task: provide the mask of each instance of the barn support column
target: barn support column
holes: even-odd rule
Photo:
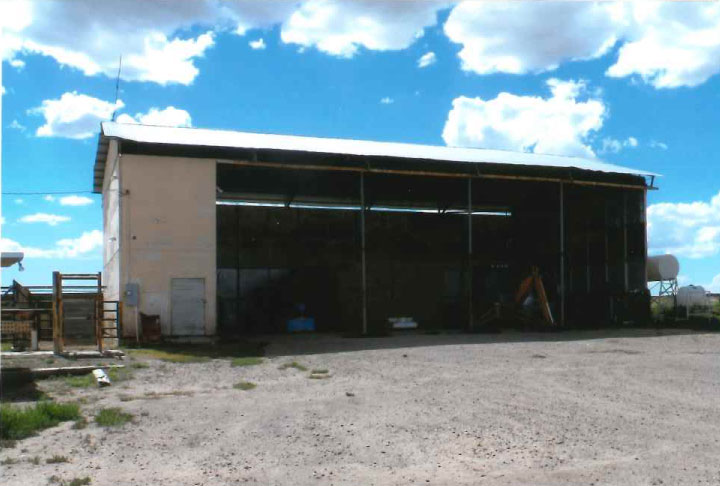
[[[362,334],[367,336],[368,327],[367,304],[367,281],[366,258],[366,245],[365,222],[366,211],[365,194],[365,189],[364,172],[360,172],[360,192],[361,208],[360,212],[361,240],[361,252],[362,296]]]
[[[627,293],[629,289],[629,280],[628,257],[628,242],[627,227],[628,223],[627,212],[627,192],[623,191],[623,212],[622,216],[623,232],[623,260],[624,282],[624,291]]]
[[[559,263],[560,269],[559,289],[560,311],[560,325],[564,327],[565,321],[565,245],[564,210],[564,185],[561,181],[559,185],[559,228],[560,250],[560,259]]]
[[[468,212],[467,225],[468,234],[467,261],[467,277],[468,299],[468,328],[471,332],[474,328],[473,315],[473,256],[472,221],[472,178],[468,178],[467,183]]]
[[[643,196],[642,219],[641,221],[643,226],[643,266],[644,284],[644,288],[647,289],[648,288],[647,275],[647,261],[648,251],[647,244],[648,246],[647,229],[647,188],[643,190]]]

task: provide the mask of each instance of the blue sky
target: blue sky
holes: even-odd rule
[[[141,2],[119,11],[112,1],[90,10],[98,14],[91,28],[86,20],[87,2],[5,2],[0,9],[2,36],[2,249],[26,251],[25,271],[4,270],[1,283],[49,284],[52,270],[93,272],[101,269],[102,221],[100,196],[89,193],[99,123],[117,109],[118,121],[304,135],[485,147],[587,156],[663,174],[648,197],[651,253],[672,252],[680,257],[682,281],[720,290],[720,176],[715,146],[720,130],[720,11],[719,5],[654,3],[647,5],[571,3],[397,4],[319,1],[260,4],[208,0],[169,5],[162,1]],[[118,106],[114,105],[117,58],[125,56]]]

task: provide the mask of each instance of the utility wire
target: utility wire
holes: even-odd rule
[[[7,192],[3,191],[2,195],[55,195],[78,194],[92,194],[93,191],[56,191],[32,192]]]

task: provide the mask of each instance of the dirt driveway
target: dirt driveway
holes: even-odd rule
[[[149,367],[133,369],[134,377],[109,388],[64,388],[54,381],[39,384],[58,399],[79,400],[88,418],[101,407],[119,407],[135,416],[132,422],[116,428],[102,428],[93,423],[76,431],[69,422],[19,442],[14,449],[2,449],[2,458],[16,463],[2,466],[2,483],[8,486],[46,485],[52,476],[65,479],[90,476],[92,485],[393,485],[397,484],[588,485],[649,485],[720,484],[720,334],[670,333],[659,335],[654,331],[629,331],[611,336],[594,333],[542,335],[413,335],[371,339],[345,339],[331,336],[283,337],[272,342],[261,365],[233,367],[227,358],[198,363],[168,363],[142,357]],[[71,462],[46,465],[45,457],[64,454]],[[257,385],[253,390],[233,388],[239,381]],[[43,458],[38,466],[26,460],[33,457]],[[297,367],[279,367],[296,361]]]

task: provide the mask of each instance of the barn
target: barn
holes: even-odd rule
[[[646,194],[653,189],[655,174],[590,159],[506,151],[138,125],[103,122],[94,167],[94,191],[103,196],[105,299],[123,301],[123,335],[138,338],[150,324],[165,338],[230,337],[285,332],[290,319],[313,321],[315,330],[361,335],[383,334],[393,320],[409,321],[426,330],[481,331],[490,326],[486,318],[491,309],[511,304],[521,281],[537,268],[555,327],[577,327],[621,324],[647,319],[649,308],[646,273]]]

